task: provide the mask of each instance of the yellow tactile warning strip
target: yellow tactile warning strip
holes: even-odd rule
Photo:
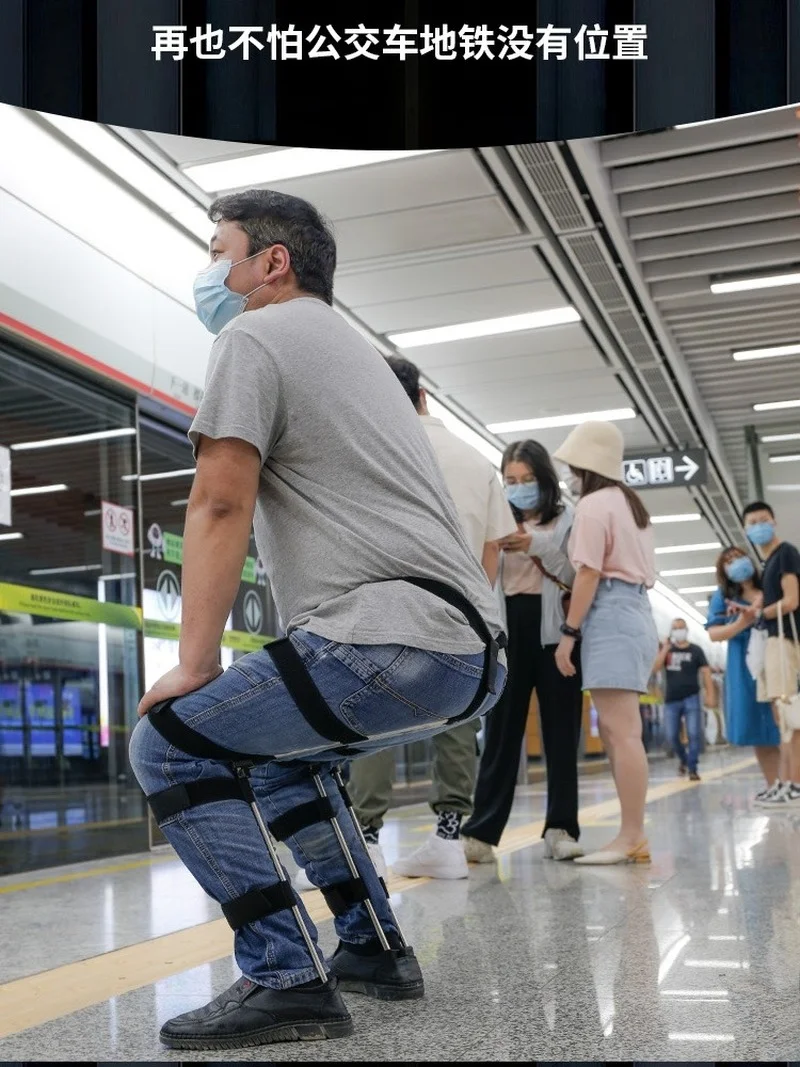
[[[214,920],[191,928],[0,985],[0,1039],[75,1012],[196,967],[228,957],[231,953],[231,932],[225,920]],[[497,850],[498,855],[504,855],[538,844],[544,824],[540,821],[507,830]],[[618,811],[618,802],[616,798],[581,809],[582,826],[592,826]],[[690,789],[698,788],[698,784],[680,780],[657,785],[648,792],[648,804]],[[317,924],[332,918],[321,894],[316,891],[304,894],[303,899],[312,920]],[[746,769],[755,763],[751,757],[705,773],[704,782],[710,782]],[[388,884],[392,894],[405,892],[431,881],[426,878],[414,879],[391,877]],[[144,865],[147,860],[86,872],[100,874]],[[69,874],[26,884],[31,887],[72,879]]]
[[[72,871],[23,882],[14,882],[0,886],[0,895],[2,895],[81,880],[94,877],[113,874],[144,867],[149,867],[162,862],[174,862],[175,858],[173,853],[161,856],[149,856],[143,859],[126,861],[99,867],[94,867],[84,870]]]

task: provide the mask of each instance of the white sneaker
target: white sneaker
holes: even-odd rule
[[[418,848],[407,857],[394,863],[393,870],[395,874],[407,877],[427,877],[437,879],[459,879],[468,877],[468,869],[467,860],[460,840],[446,839],[433,834]]]
[[[374,865],[379,876],[385,880],[387,877],[387,865],[380,845],[368,843],[367,848]],[[293,880],[293,885],[296,892],[301,893],[311,891],[318,888],[310,880],[306,874],[305,870],[300,869]]]
[[[546,858],[561,861],[571,860],[584,856],[584,851],[577,841],[571,837],[568,832],[562,829],[551,829],[546,831],[544,841]]]
[[[487,843],[480,840],[467,837],[462,837],[463,850],[468,863],[482,864],[495,862],[495,856],[493,847]]]
[[[786,783],[781,790],[777,793],[771,799],[763,801],[760,806],[766,809],[773,810],[778,810],[795,809],[800,808],[800,786],[792,783]]]
[[[772,800],[786,788],[786,784],[777,779],[771,787],[757,796],[755,802],[755,806],[759,807],[770,806]]]

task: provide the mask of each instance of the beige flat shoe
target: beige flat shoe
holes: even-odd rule
[[[626,864],[648,864],[652,861],[648,844],[644,842],[635,848],[628,851],[612,850],[602,850],[577,858],[573,861],[575,865],[600,866]]]

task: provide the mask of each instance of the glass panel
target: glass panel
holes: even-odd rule
[[[143,797],[130,771],[126,752],[140,691],[138,585],[134,551],[136,531],[136,441],[133,408],[97,387],[81,384],[65,373],[47,368],[34,359],[0,349],[0,445],[11,449],[11,525],[0,527],[0,874],[137,851],[148,845]]]
[[[185,515],[194,472],[194,458],[186,433],[190,422],[171,412],[161,413],[170,420],[170,425],[150,414],[150,403],[140,407],[139,423],[141,458],[141,500],[144,536],[142,546],[145,681],[147,688],[177,663],[180,627],[183,538]],[[251,553],[246,562],[239,591],[226,627],[220,660],[224,668],[248,652],[262,648],[269,638],[279,635],[277,616],[263,569],[251,538]],[[165,839],[151,819],[151,840],[154,845],[163,844]]]

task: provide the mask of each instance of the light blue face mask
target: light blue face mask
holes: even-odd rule
[[[775,524],[771,522],[761,522],[747,526],[745,531],[748,538],[752,544],[759,546],[764,546],[770,544],[775,536]]]
[[[725,565],[725,572],[731,581],[738,583],[751,579],[755,573],[755,568],[753,562],[747,557],[741,556],[734,559]]]
[[[244,311],[250,296],[268,283],[264,283],[245,295],[237,294],[227,287],[226,282],[228,276],[234,267],[262,253],[259,252],[242,260],[233,262],[224,258],[216,261],[197,274],[194,284],[194,297],[198,318],[209,331],[216,335],[231,321]]]
[[[534,511],[538,507],[540,499],[540,492],[538,483],[532,482],[505,486],[505,491],[506,497],[509,503],[521,511]]]

